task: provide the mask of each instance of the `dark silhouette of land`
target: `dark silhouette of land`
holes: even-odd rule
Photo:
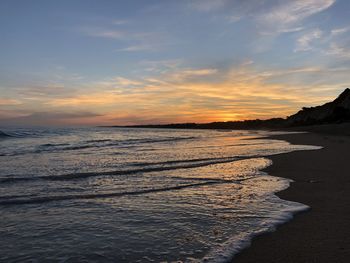
[[[302,110],[286,119],[286,125],[292,126],[311,125],[318,124],[335,123],[339,123],[343,122],[350,121],[350,89],[347,88],[333,101],[325,104],[321,106],[313,107],[304,107]]]
[[[189,129],[262,129],[266,128],[273,129],[278,129],[292,127],[305,126],[321,124],[328,124],[350,122],[350,89],[348,87],[333,101],[320,106],[312,107],[305,107],[297,113],[286,118],[275,118],[264,120],[257,119],[255,120],[233,121],[223,122],[216,122],[200,124],[196,123],[161,124],[140,125],[124,126],[108,126],[111,127],[121,127],[144,128],[166,128]]]

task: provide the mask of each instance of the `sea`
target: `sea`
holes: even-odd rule
[[[0,262],[230,262],[237,253],[249,245],[253,237],[275,229],[279,225],[291,219],[295,213],[307,210],[307,205],[278,198],[275,193],[289,187],[291,180],[272,176],[262,170],[272,164],[269,156],[296,151],[321,149],[316,146],[293,145],[285,141],[271,139],[267,137],[280,132],[238,130],[201,130],[145,129],[98,127],[89,128],[1,128],[0,137]]]

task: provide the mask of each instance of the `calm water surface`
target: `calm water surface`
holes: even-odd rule
[[[227,131],[130,129],[102,128],[76,129],[1,129],[5,133],[0,133],[0,262],[48,261],[53,262],[169,262],[174,261],[195,262],[200,261],[225,262],[246,245],[253,236],[272,229],[278,224],[287,221],[295,212],[307,209],[305,205],[279,199],[273,193],[289,186],[287,179],[270,176],[260,171],[272,163],[267,156],[298,150],[313,150],[319,147],[291,145],[287,142],[263,138],[270,133],[262,131]]]

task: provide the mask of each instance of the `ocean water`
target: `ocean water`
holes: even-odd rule
[[[174,262],[227,262],[238,252],[249,244],[252,237],[261,233],[274,230],[275,226],[288,220],[297,212],[307,209],[306,205],[279,199],[274,193],[288,187],[290,180],[268,175],[260,170],[272,164],[269,155],[301,150],[316,150],[320,147],[292,145],[284,141],[267,139],[271,132],[261,131],[236,131],[96,128],[62,129],[2,129],[0,135],[0,262]]]

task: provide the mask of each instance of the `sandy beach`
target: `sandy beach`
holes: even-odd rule
[[[293,263],[300,262],[328,262],[349,262],[350,256],[350,232],[349,228],[350,218],[350,174],[349,170],[350,164],[350,137],[343,135],[348,135],[349,124],[333,125],[307,128],[311,133],[285,135],[274,136],[274,138],[285,140],[293,144],[314,145],[323,146],[323,149],[314,151],[301,151],[278,155],[272,157],[273,165],[264,170],[271,175],[293,179],[295,182],[286,190],[277,194],[280,198],[302,203],[312,207],[309,211],[296,215],[292,221],[278,227],[276,231],[258,237],[254,239],[251,246],[235,257],[234,262],[239,263],[254,262],[289,262]]]

